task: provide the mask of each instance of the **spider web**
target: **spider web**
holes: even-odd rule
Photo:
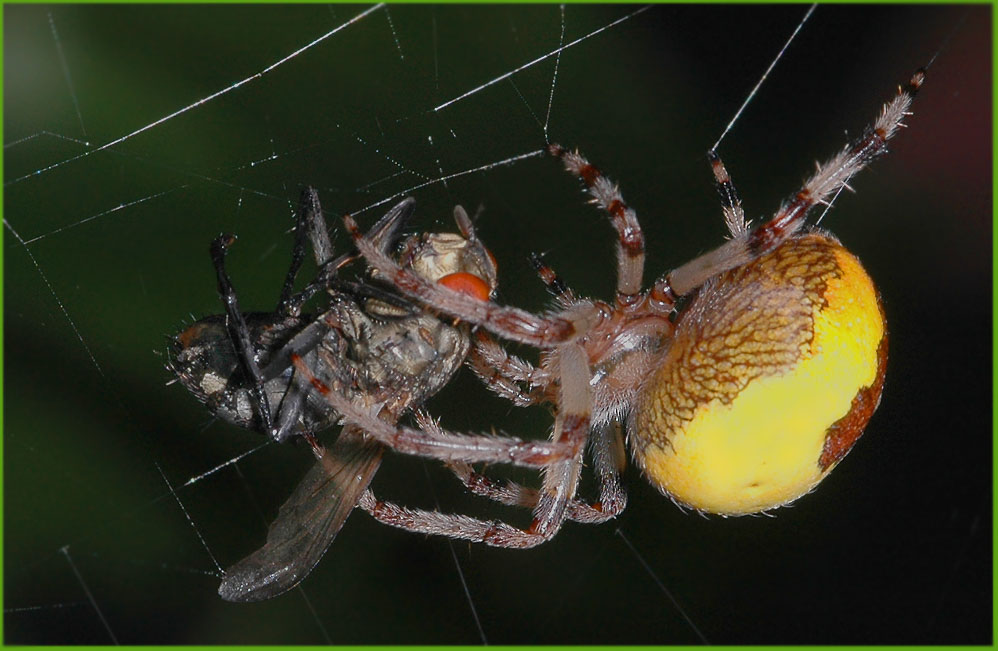
[[[310,462],[302,448],[264,444],[258,436],[212,421],[162,368],[167,336],[195,318],[220,311],[206,245],[220,230],[239,234],[228,267],[245,309],[271,310],[286,271],[295,198],[302,184],[317,185],[328,216],[351,212],[368,225],[402,195],[418,198],[416,229],[449,230],[452,205],[481,209],[478,230],[500,262],[501,301],[537,310],[549,304],[525,257],[536,250],[580,293],[608,297],[613,287],[611,231],[556,163],[540,155],[546,138],[581,149],[621,185],[647,231],[650,276],[721,242],[723,224],[703,156],[804,13],[801,7],[397,6],[111,6],[5,6],[4,205],[5,243],[4,632],[8,643],[505,643],[990,642],[992,606],[988,277],[991,239],[990,8],[820,7],[720,148],[752,219],[766,216],[826,156],[871,119],[882,101],[952,33],[892,154],[859,177],[823,223],[861,257],[883,292],[893,345],[883,404],[856,450],[815,494],[769,518],[702,518],[680,512],[629,469],[629,508],[619,520],[599,528],[568,524],[553,542],[526,553],[406,535],[355,513],[303,588],[262,604],[232,605],[217,598],[218,573],[261,544],[268,522]],[[451,429],[544,436],[551,418],[540,410],[515,411],[461,376],[429,404]],[[506,510],[469,498],[432,464],[391,456],[375,480],[377,491],[406,504],[506,518]]]

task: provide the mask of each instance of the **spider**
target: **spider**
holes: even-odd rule
[[[812,207],[830,202],[858,172],[886,151],[886,144],[898,131],[925,76],[924,68],[915,73],[864,132],[823,165],[765,222],[750,229],[732,180],[715,151],[708,154],[731,239],[660,277],[643,290],[644,238],[635,212],[626,205],[618,189],[581,155],[550,144],[547,151],[582,181],[591,198],[608,216],[617,236],[616,294],[612,302],[578,297],[551,269],[537,261],[538,273],[555,295],[558,309],[542,315],[465,296],[429,281],[389,258],[348,214],[344,221],[366,263],[400,292],[431,309],[479,326],[472,364],[492,390],[518,404],[552,403],[556,420],[548,441],[450,432],[423,414],[418,429],[382,421],[310,372],[306,360],[292,354],[293,365],[346,420],[395,451],[443,460],[472,492],[508,505],[532,508],[533,522],[523,530],[505,522],[401,507],[364,493],[358,504],[383,523],[403,529],[512,548],[531,547],[551,539],[566,521],[603,522],[620,514],[627,501],[618,477],[624,463],[620,430],[625,428],[632,455],[648,480],[676,503],[702,512],[733,515],[763,512],[789,503],[814,489],[855,444],[880,401],[886,365],[887,331],[878,293],[858,260],[830,233],[804,224]],[[543,470],[540,491],[475,472],[473,463],[506,463]],[[575,495],[588,443],[599,488],[599,500],[590,504]],[[537,366],[506,352],[491,335],[540,349]]]
[[[445,321],[392,293],[364,283],[345,283],[332,275],[357,255],[350,254],[334,259],[316,192],[308,187],[302,195],[291,267],[276,312],[242,314],[224,267],[224,254],[233,237],[225,234],[213,241],[212,252],[226,314],[201,319],[173,339],[169,369],[217,416],[228,422],[265,432],[279,442],[299,434],[310,443],[319,460],[287,501],[269,530],[267,544],[226,571],[218,593],[229,601],[253,601],[275,596],[293,587],[307,575],[331,543],[380,465],[385,447],[348,424],[328,451],[317,440],[314,433],[337,424],[339,413],[299,381],[291,360],[292,355],[352,403],[378,411],[379,417],[392,423],[442,388],[462,364],[471,346],[467,324]],[[408,237],[398,252],[399,263],[420,277],[486,301],[495,290],[495,260],[477,238],[467,213],[458,205],[453,213],[461,234],[434,233]],[[373,229],[372,242],[386,252],[413,211],[414,200],[406,199],[390,210]],[[321,271],[300,295],[290,293],[304,254],[304,237],[308,238]],[[300,307],[323,287],[329,302],[325,312],[317,317],[301,314]]]

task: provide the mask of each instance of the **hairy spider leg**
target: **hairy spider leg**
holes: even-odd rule
[[[488,389],[509,400],[516,406],[526,406],[547,400],[545,392],[551,381],[551,374],[506,351],[486,331],[480,330],[476,332],[475,346],[469,358],[472,369]],[[543,262],[540,254],[531,253],[529,259],[541,279],[562,307],[568,307],[576,301],[576,297],[554,270]],[[517,385],[524,382],[528,384],[528,390],[524,391]]]
[[[619,482],[618,474],[624,464],[623,443],[616,427],[617,440],[615,445],[609,444],[604,438],[609,432],[602,428],[592,440],[601,497],[600,502],[591,504],[575,498],[569,501],[566,511],[567,519],[582,523],[598,523],[614,518],[622,512],[626,504],[626,496]],[[535,508],[539,498],[539,489],[527,487],[511,480],[495,478],[475,470],[471,464],[460,462],[451,462],[446,464],[468,490],[474,494],[508,506]],[[424,410],[416,411],[416,419],[421,429],[429,431],[440,426]],[[613,451],[613,456],[600,456],[596,449],[601,446]]]
[[[645,243],[644,236],[635,211],[626,204],[618,186],[605,177],[598,169],[576,151],[568,151],[554,143],[548,146],[549,154],[562,160],[566,170],[582,180],[592,198],[592,202],[606,212],[617,235],[617,303],[621,306],[633,305],[640,300],[645,256]]]
[[[901,122],[907,116],[914,98],[924,82],[926,71],[919,68],[906,84],[899,86],[896,96],[884,105],[871,126],[823,165],[818,165],[816,171],[793,197],[786,201],[770,220],[753,229],[744,231],[723,245],[679,267],[656,281],[655,291],[676,296],[684,295],[703,284],[708,279],[725,271],[745,264],[774,250],[800,229],[808,212],[817,204],[826,204],[833,195],[843,188],[849,188],[848,182],[872,161],[887,151],[887,142],[905,125]]]
[[[722,203],[722,210],[726,225],[732,237],[741,237],[747,232],[747,225],[740,198],[731,178],[718,154],[714,150],[710,150],[707,155],[715,180],[716,188]]]
[[[499,520],[483,520],[469,516],[402,507],[394,503],[380,501],[368,489],[360,499],[360,506],[381,523],[410,531],[484,543],[490,546],[524,548],[538,545],[552,538],[564,523],[574,498],[582,461],[582,446],[589,433],[588,394],[588,370],[581,347],[569,343],[570,348],[578,349],[579,356],[573,352],[563,355],[563,364],[584,365],[587,372],[580,374],[573,368],[563,374],[571,383],[582,377],[584,387],[570,386],[564,390],[562,400],[566,414],[559,414],[555,423],[555,440],[575,444],[576,450],[571,457],[549,462],[544,468],[544,481],[534,507],[534,519],[525,531]],[[435,428],[421,433],[430,438],[441,438],[451,436],[447,431]],[[466,463],[472,459],[455,459]]]
[[[529,259],[531,264],[542,281],[548,289],[555,297],[558,302],[562,307],[566,307],[572,304],[576,301],[576,297],[573,291],[568,287],[560,276],[548,265],[543,260],[542,255],[535,252],[530,252]]]
[[[480,330],[475,333],[476,339],[469,358],[471,368],[488,389],[509,400],[516,406],[523,407],[547,401],[546,391],[551,382],[551,374],[508,352],[497,343],[494,338],[485,331]],[[520,388],[519,383],[527,383],[527,389]]]
[[[584,313],[572,318],[564,315],[545,318],[517,308],[499,305],[490,301],[484,301],[430,281],[407,269],[403,268],[376,247],[370,238],[361,233],[356,223],[350,215],[345,215],[343,219],[347,230],[353,238],[356,246],[370,266],[388,282],[404,293],[434,308],[473,324],[482,326],[504,338],[543,348],[550,348],[560,343],[571,339],[590,328],[593,315]]]
[[[573,456],[579,451],[578,447],[559,442],[543,441],[526,441],[513,437],[460,434],[442,430],[434,434],[405,426],[391,424],[379,419],[374,413],[358,407],[329,387],[312,373],[300,356],[293,354],[292,361],[303,377],[316,390],[324,396],[331,406],[349,422],[353,422],[371,436],[400,453],[448,461],[503,463],[535,468],[541,467],[554,460]]]

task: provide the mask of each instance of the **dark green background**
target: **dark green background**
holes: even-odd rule
[[[301,591],[256,606],[221,603],[215,566],[163,480],[175,486],[259,444],[257,435],[217,423],[163,371],[165,337],[193,318],[220,311],[206,245],[222,229],[240,234],[229,267],[246,309],[271,309],[287,266],[292,201],[303,183],[317,185],[329,216],[360,209],[432,179],[541,148],[554,60],[536,66],[435,114],[429,109],[557,47],[561,14],[557,6],[391,6],[389,15],[381,9],[263,77],[111,148],[23,180],[13,180],[89,149],[49,135],[14,144],[43,130],[103,145],[253,74],[362,11],[350,6],[6,6],[4,23],[5,263],[4,636],[9,643],[106,643],[111,641],[61,550],[65,546],[118,641],[130,643],[479,643],[452,554],[456,555],[490,643],[697,643],[695,635],[616,531],[624,534],[711,642],[989,642],[991,638],[991,8],[820,7],[720,150],[753,218],[765,217],[826,157],[870,120],[883,102],[965,20],[939,57],[894,152],[858,178],[824,223],[861,257],[882,291],[891,329],[891,354],[882,406],[855,450],[817,492],[771,518],[707,519],[681,512],[629,469],[630,508],[618,521],[598,528],[569,524],[553,542],[531,552],[499,550],[405,534],[355,514]],[[704,155],[802,15],[803,7],[656,7],[565,52],[561,58],[550,121],[551,140],[579,147],[621,185],[647,231],[650,277],[721,242],[724,230]],[[612,232],[554,161],[539,158],[417,189],[419,229],[448,229],[452,204],[484,208],[478,227],[501,263],[502,301],[541,310],[549,300],[525,259],[540,250],[575,289],[606,297],[613,290]],[[261,544],[265,527],[310,460],[302,448],[271,446],[177,493],[223,568]],[[551,419],[542,411],[515,412],[464,377],[432,401],[431,408],[451,428],[544,435]],[[378,492],[401,502],[500,517],[504,510],[469,498],[431,463],[391,457],[375,481]],[[609,23],[631,7],[567,6],[565,42]],[[77,117],[49,25],[49,10],[59,33],[83,123]],[[357,215],[368,225],[383,208]]]

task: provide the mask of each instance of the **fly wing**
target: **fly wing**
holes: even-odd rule
[[[227,601],[248,602],[264,600],[281,594],[295,586],[306,577],[323,555],[368,486],[380,464],[384,450],[382,445],[365,437],[359,428],[346,425],[335,443],[311,469],[280,509],[276,519],[269,528],[266,543],[262,547],[227,570],[218,591],[221,597]]]

